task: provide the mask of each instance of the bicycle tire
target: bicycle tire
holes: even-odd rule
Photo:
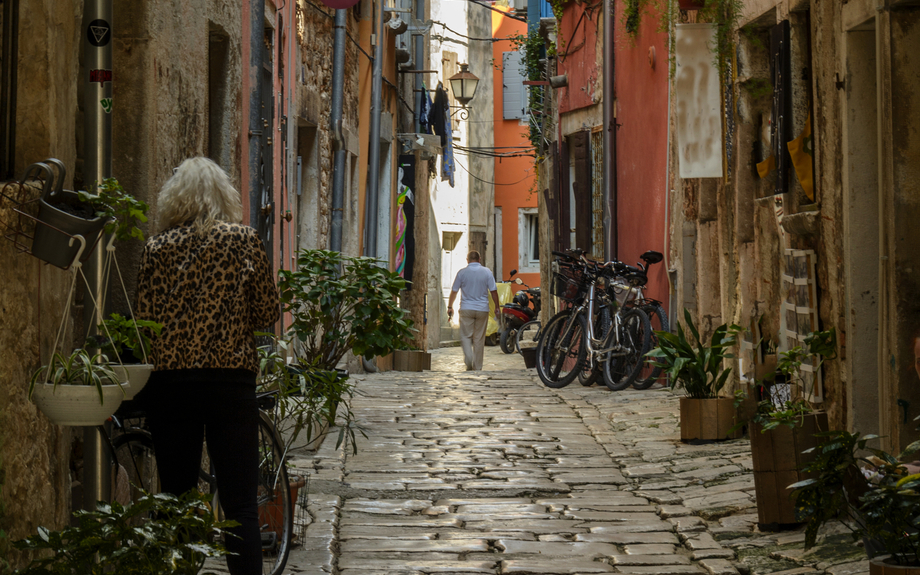
[[[160,492],[160,485],[153,441],[149,432],[138,429],[133,429],[117,435],[112,439],[113,459],[113,465],[115,469],[115,480],[112,486],[111,501],[127,506],[141,498],[144,492],[155,494]],[[138,524],[143,522],[148,516],[137,516]]]
[[[669,331],[669,323],[667,315],[660,304],[655,303],[641,306],[641,309],[645,312],[649,319],[651,327],[651,336],[650,349],[656,349],[658,340],[655,331]],[[645,390],[652,386],[659,378],[663,368],[656,366],[646,358],[642,369],[638,377],[632,384],[633,388],[639,390]]]
[[[517,331],[515,339],[515,348],[517,353],[521,353],[522,343],[528,345],[524,345],[525,348],[530,347],[535,347],[540,336],[541,330],[541,322],[538,320],[531,320],[520,327]]]
[[[583,342],[586,336],[585,321],[581,314],[575,315],[567,310],[556,314],[544,328],[536,348],[537,364],[537,373],[541,380],[547,387],[560,388],[567,386],[574,381],[586,360],[586,348]],[[570,322],[575,322],[574,326],[569,330]]]
[[[514,343],[516,341],[517,331],[509,326],[501,331],[499,343],[501,351],[507,354],[511,354],[515,352]]]
[[[620,391],[630,386],[639,375],[645,354],[649,352],[651,339],[651,329],[648,317],[640,308],[626,309],[620,316],[619,333],[619,343],[627,348],[625,355],[610,356],[604,366],[603,372],[605,384],[613,391]]]
[[[263,575],[281,575],[288,559],[293,539],[293,525],[294,503],[291,498],[291,492],[286,467],[283,460],[283,448],[274,426],[267,418],[265,414],[260,412],[259,429],[259,458],[258,511],[262,545]],[[216,488],[216,480],[212,467],[211,473],[202,472],[202,476],[209,476],[208,482],[214,495],[215,514],[223,517],[219,502],[219,492]]]
[[[578,374],[578,380],[581,385],[587,387],[594,385],[597,381],[603,377],[603,361],[598,360],[594,362],[594,366],[589,368],[590,362],[586,360],[584,367]],[[596,330],[595,339],[602,341],[606,341],[608,333],[612,324],[610,311],[608,307],[604,305],[601,309],[596,320]]]

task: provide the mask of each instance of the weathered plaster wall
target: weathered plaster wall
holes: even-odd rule
[[[559,75],[566,74],[568,78],[568,86],[558,90],[557,99],[560,113],[564,113],[595,104],[600,100],[598,92],[601,88],[598,70],[598,40],[602,11],[597,5],[576,2],[565,5],[558,35],[560,41],[557,45],[559,54],[557,66]]]
[[[0,526],[14,540],[33,534],[39,525],[60,529],[67,522],[71,508],[71,429],[51,425],[26,398],[29,378],[42,359],[47,361],[61,317],[69,311],[68,291],[70,275],[15,250],[10,242],[0,239],[0,264],[4,277],[0,285],[0,362],[4,367],[0,372],[0,456],[3,515]],[[82,1],[26,0],[20,3],[17,132],[15,172],[20,178],[28,164],[50,157],[58,158],[71,168],[65,186],[72,189],[72,169],[76,161],[75,138],[77,114],[78,43],[81,37]],[[14,551],[9,558],[13,567],[23,566],[28,558]],[[0,213],[0,218],[9,218],[10,212],[5,206]]]

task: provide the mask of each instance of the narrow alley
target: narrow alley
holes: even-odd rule
[[[518,355],[503,355],[497,347],[487,347],[484,372],[465,373],[459,347],[432,351],[432,372],[392,372],[354,376],[363,394],[352,402],[369,438],[359,440],[358,456],[345,456],[330,435],[318,453],[296,455],[291,465],[312,474],[309,486],[309,521],[304,538],[292,553],[285,573],[337,573],[345,575],[444,573],[535,574],[619,573],[675,575],[684,574],[868,574],[866,555],[844,532],[831,535],[808,553],[803,552],[803,531],[758,533],[749,443],[746,439],[700,445],[679,443],[677,396],[666,388],[612,393],[603,386],[583,387],[576,383],[558,391],[542,386],[533,370],[525,370]]]

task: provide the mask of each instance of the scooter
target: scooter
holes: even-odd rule
[[[537,318],[541,307],[540,287],[530,288],[519,277],[509,281],[519,285],[524,285],[526,289],[520,290],[516,293],[511,303],[506,304],[502,306],[503,327],[501,331],[499,343],[502,351],[507,354],[515,353],[515,343],[518,329],[526,323]],[[517,270],[513,270],[511,276],[515,274]]]

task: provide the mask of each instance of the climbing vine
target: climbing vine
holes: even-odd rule
[[[530,81],[538,81],[543,79],[543,65],[542,61],[546,53],[552,53],[553,47],[548,47],[537,29],[531,29],[527,35],[518,34],[510,38],[513,48],[522,53],[522,63],[526,79]],[[542,139],[542,120],[544,112],[544,87],[537,85],[528,85],[528,108],[527,112],[529,128],[529,140],[537,152],[541,151]]]

